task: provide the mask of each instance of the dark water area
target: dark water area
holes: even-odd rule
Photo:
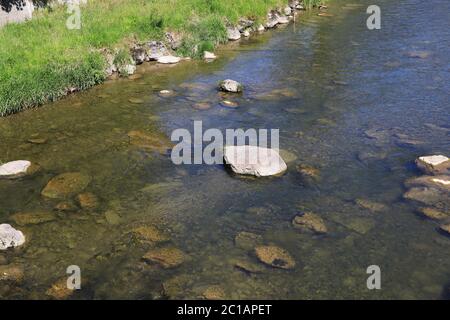
[[[24,267],[24,281],[1,286],[0,298],[48,298],[47,290],[56,282],[67,277],[66,268],[70,265],[81,266],[83,288],[69,297],[75,299],[135,299],[202,298],[208,290],[217,289],[222,297],[238,299],[441,299],[450,280],[450,237],[438,232],[438,224],[417,214],[419,204],[403,200],[404,180],[420,175],[413,163],[418,156],[429,154],[450,154],[449,122],[450,63],[449,1],[439,0],[427,5],[417,0],[394,1],[382,0],[376,4],[381,8],[382,26],[380,30],[367,30],[366,23],[368,2],[333,1],[327,11],[334,16],[317,16],[317,10],[302,14],[295,23],[222,48],[215,62],[191,61],[168,67],[147,64],[138,69],[141,78],[112,81],[37,109],[0,119],[0,162],[27,159],[42,166],[35,175],[17,180],[0,180],[0,223],[9,223],[26,233],[27,243],[22,247],[0,253],[8,263]],[[192,129],[194,120],[201,120],[204,128],[280,129],[280,147],[285,153],[288,170],[284,176],[266,179],[244,179],[231,174],[221,165],[174,165],[169,156],[130,142],[129,131],[138,131],[161,141],[169,140],[173,130],[180,128]],[[89,210],[79,208],[73,212],[58,212],[53,209],[61,200],[44,198],[40,193],[51,178],[65,172],[83,172],[93,178],[86,190],[98,196],[99,207]],[[258,262],[253,249],[257,244],[272,244],[288,250],[297,264],[292,270],[270,268]],[[179,248],[185,255],[183,263],[174,268],[165,268],[143,261],[144,253],[155,248]],[[311,211],[322,217],[329,231],[324,236],[300,232],[292,226],[292,218],[301,211]],[[52,221],[20,227],[10,221],[15,212],[55,212]],[[137,241],[132,232],[136,227],[153,225],[166,235],[167,241],[155,244]],[[225,95],[217,91],[217,82],[228,77],[245,85],[243,95]],[[377,264],[381,270],[382,290],[368,290],[366,268]],[[318,180],[304,182],[296,167],[300,164],[316,168],[320,173]],[[256,244],[244,245],[234,238],[243,231],[259,235]],[[221,105],[223,98],[236,102],[239,108],[228,108]],[[360,203],[377,203],[383,210],[369,210]],[[246,263],[255,273],[245,272],[235,266]],[[160,96],[159,90],[174,90],[174,95]],[[43,139],[44,143],[29,143],[28,139]]]

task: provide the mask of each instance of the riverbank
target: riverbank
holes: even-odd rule
[[[116,71],[128,75],[134,72],[134,65],[141,62],[139,58],[135,57],[133,49],[142,49],[141,44],[149,44],[148,50],[156,50],[158,54],[171,54],[183,57],[201,57],[204,51],[213,51],[217,45],[227,42],[231,36],[229,31],[238,27],[245,37],[266,23],[265,27],[270,28],[275,26],[267,15],[270,9],[278,8],[279,17],[290,16],[283,11],[287,5],[287,0],[239,0],[230,2],[212,1],[206,2],[193,0],[187,1],[155,1],[99,0],[89,2],[81,7],[81,29],[70,30],[65,26],[69,15],[65,6],[61,6],[37,11],[33,19],[27,23],[8,25],[0,30],[0,42],[9,44],[0,48],[0,115],[4,116],[53,101],[75,91],[81,91],[103,82]],[[303,0],[302,2],[290,1],[291,7],[306,8],[319,4],[319,0]],[[145,55],[143,61],[152,58]]]

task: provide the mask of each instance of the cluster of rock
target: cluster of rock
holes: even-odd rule
[[[129,61],[123,61],[117,62],[115,58],[117,52],[113,53],[106,50],[102,50],[107,62],[106,76],[109,77],[116,73],[125,76],[131,76],[136,70],[136,66],[145,62],[154,61],[164,64],[174,64],[180,62],[182,58],[175,56],[173,52],[179,48],[183,42],[183,35],[177,32],[167,32],[165,41],[150,41],[142,43],[136,43],[131,46]],[[292,0],[284,7],[275,9],[270,11],[267,16],[267,20],[265,24],[256,25],[254,20],[246,18],[241,18],[236,26],[228,24],[227,29],[227,37],[229,41],[234,41],[239,40],[242,36],[249,37],[252,32],[261,32],[267,29],[273,28],[281,24],[286,24],[293,20],[298,10],[304,10],[304,8],[298,0]],[[216,59],[216,55],[213,52],[203,51],[203,58],[208,61]]]
[[[142,43],[134,43],[130,49],[130,56],[124,61],[118,61],[117,56],[120,51],[112,52],[104,49],[102,52],[107,63],[106,74],[109,77],[116,73],[118,73],[123,76],[129,76],[135,73],[136,69],[136,65],[139,65],[145,62],[156,61],[162,64],[174,64],[180,62],[181,58],[173,55],[171,51],[163,41],[149,41]]]
[[[275,9],[270,11],[267,16],[267,21],[263,24],[256,25],[255,21],[245,18],[241,18],[236,26],[229,25],[227,28],[227,34],[228,40],[233,41],[239,40],[242,36],[245,37],[249,37],[252,32],[259,32],[276,27],[277,25],[289,23],[294,17],[297,13],[296,10],[305,10],[298,0],[294,0],[289,2],[289,4],[284,7]]]
[[[440,229],[445,233],[450,234],[450,159],[443,155],[420,156],[416,161],[416,165],[425,175],[409,179],[405,182],[405,186],[408,190],[404,194],[404,198],[410,200],[417,202],[424,206],[419,209],[421,214],[440,223]]]

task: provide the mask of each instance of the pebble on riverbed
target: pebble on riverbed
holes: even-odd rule
[[[238,93],[243,91],[243,85],[238,82],[234,80],[228,79],[224,80],[219,83],[219,89],[222,91],[236,93]]]
[[[295,261],[289,253],[285,250],[279,247],[272,245],[267,246],[259,246],[255,248],[255,252],[258,259],[265,264],[275,268],[288,269],[293,269],[296,265]]]
[[[143,257],[144,261],[156,264],[160,266],[165,269],[174,268],[179,266],[185,261],[186,257],[184,253],[180,250],[176,248],[172,247],[167,247],[163,248],[157,248],[149,250]]]
[[[303,230],[310,231],[317,234],[326,234],[328,231],[326,226],[322,218],[316,214],[309,212],[307,212],[302,215],[298,215],[293,219],[292,223],[294,227],[300,230]]]
[[[78,172],[68,172],[59,175],[55,177],[50,180],[42,191],[41,194],[45,197],[57,199],[60,198],[66,198],[82,191],[88,186],[91,181],[91,177],[86,174]]]
[[[44,223],[52,221],[56,219],[56,215],[52,212],[47,212],[43,211],[41,212],[37,211],[39,212],[21,212],[13,214],[10,218],[15,223],[20,226],[33,225]]]

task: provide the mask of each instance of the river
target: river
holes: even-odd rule
[[[42,169],[33,176],[17,180],[0,180],[0,222],[8,222],[16,212],[54,212],[52,221],[18,227],[28,238],[24,247],[1,253],[9,262],[24,267],[24,281],[0,288],[1,298],[47,298],[46,291],[58,280],[65,279],[67,266],[76,265],[81,268],[82,288],[71,295],[72,299],[137,299],[202,298],[208,289],[227,299],[440,299],[450,280],[450,238],[438,232],[436,223],[417,214],[418,204],[403,200],[404,180],[420,175],[413,161],[423,154],[449,154],[450,30],[449,1],[379,0],[382,22],[380,30],[368,30],[366,8],[373,3],[364,1],[333,1],[328,11],[332,16],[317,16],[317,10],[302,14],[295,23],[221,48],[215,62],[191,61],[168,67],[150,64],[137,68],[141,78],[111,81],[45,106],[0,119],[0,161],[27,159],[40,165]],[[178,128],[192,129],[194,120],[201,120],[204,128],[255,128],[280,129],[280,148],[295,156],[288,163],[288,172],[281,177],[265,179],[244,179],[231,174],[221,165],[174,165],[169,156],[130,144],[129,131],[138,130],[161,140],[170,138],[172,131]],[[43,197],[41,191],[50,179],[58,174],[75,171],[87,174],[93,179],[86,190],[98,196],[99,207],[91,210],[80,209],[70,212],[53,210],[60,201]],[[253,242],[278,245],[288,251],[297,263],[294,269],[288,270],[266,267],[255,258]],[[143,255],[153,247],[178,247],[186,256],[181,266],[166,269],[142,260]],[[292,227],[291,220],[302,210],[311,211],[322,217],[329,231],[324,236],[302,233]],[[217,92],[217,82],[227,78],[235,79],[245,86],[244,94],[225,98],[235,101],[239,108],[229,108],[219,105],[224,95]],[[166,242],[155,244],[137,241],[130,231],[142,225],[153,225],[166,235]],[[367,270],[373,264],[381,269],[381,290],[367,290]],[[314,166],[321,173],[317,180],[305,182],[295,168],[300,164]],[[383,206],[375,213],[358,204],[361,198]],[[256,239],[236,240],[235,236],[244,231],[259,235]],[[159,90],[174,90],[174,96],[160,96]],[[245,264],[255,273],[236,268],[237,264]],[[383,136],[369,137],[371,132],[382,132]]]

